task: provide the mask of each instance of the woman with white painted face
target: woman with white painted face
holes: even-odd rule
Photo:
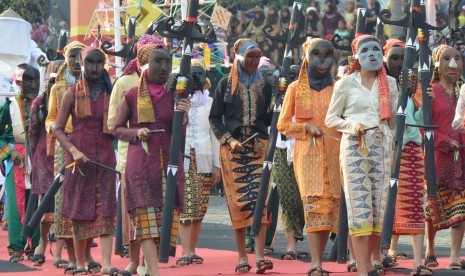
[[[399,91],[395,79],[387,75],[383,63],[383,56],[381,44],[373,35],[363,35],[356,38],[352,43],[352,48],[355,59],[349,71],[348,75],[336,82],[330,105],[325,120],[326,125],[342,133],[340,152],[340,163],[343,174],[343,184],[347,205],[349,231],[352,241],[357,262],[358,275],[379,275],[377,266],[372,265],[381,263],[379,254],[372,255],[373,251],[380,239],[389,182],[391,155],[392,131],[394,127],[394,117]]]

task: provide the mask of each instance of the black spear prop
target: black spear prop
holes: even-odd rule
[[[299,28],[298,24],[301,14],[302,3],[294,1],[292,10],[289,28],[285,31],[283,36],[279,37],[274,37],[269,35],[269,31],[273,30],[271,26],[265,26],[263,31],[269,39],[280,40],[286,43],[285,49],[285,53],[279,79],[279,90],[276,94],[275,101],[275,106],[273,111],[269,141],[264,161],[262,175],[256,204],[254,210],[254,216],[250,234],[254,237],[259,235],[261,223],[264,212],[273,162],[277,139],[278,130],[277,129],[277,122],[279,118],[282,103],[282,99],[287,89],[290,69],[292,61],[292,50],[303,43],[302,38],[299,37]]]
[[[122,43],[122,48],[118,51],[112,51],[110,50],[113,46],[110,41],[106,41],[102,42],[100,48],[105,54],[117,57],[125,58],[125,64],[122,70],[126,67],[129,62],[136,57],[136,55],[133,50],[135,32],[136,24],[136,17],[129,17],[128,22],[126,43]],[[151,24],[149,28],[154,28]],[[119,37],[114,39],[120,39]]]
[[[403,67],[401,74],[404,81],[401,84],[402,92],[398,102],[398,106],[396,116],[396,133],[393,148],[393,159],[389,184],[388,197],[385,210],[381,239],[381,247],[385,249],[390,248],[394,219],[399,176],[405,124],[406,115],[405,111],[409,95],[411,92],[409,86],[409,69],[411,70],[417,57],[416,48],[414,44],[417,38],[418,29],[423,29],[423,31],[436,30],[442,30],[447,26],[438,27],[434,27],[426,23],[425,18],[425,13],[424,2],[419,0],[413,0],[411,3],[411,8],[408,16],[398,21],[391,21],[385,18],[391,17],[391,12],[388,10],[381,11],[379,18],[386,24],[408,27],[407,34],[407,40],[404,58]],[[427,179],[428,182],[435,180]]]
[[[33,215],[31,219],[27,225],[32,229],[37,226],[41,219],[43,215],[53,201],[54,197],[58,190],[62,185],[64,178],[65,171],[66,167],[56,174],[54,179],[49,189],[43,198],[39,206]],[[95,165],[111,171],[119,175],[120,177],[120,172],[115,169],[88,159],[87,163]]]
[[[384,47],[386,43],[386,39],[384,31],[384,26],[385,24],[378,18],[377,17],[377,22],[375,36],[380,40],[382,45],[380,46]]]
[[[176,103],[188,97],[188,93],[192,93],[192,91],[187,91],[186,87],[190,87],[188,81],[190,73],[193,43],[197,41],[199,42],[212,43],[216,41],[216,38],[212,24],[207,22],[203,33],[197,22],[199,6],[199,0],[190,0],[189,3],[187,17],[182,23],[180,27],[174,25],[174,18],[170,17],[160,23],[157,27],[158,32],[162,37],[183,39],[183,51],[181,59],[179,74],[177,78],[176,87]],[[159,262],[164,263],[168,263],[170,252],[170,245],[174,205],[176,198],[177,177],[179,156],[184,152],[181,149],[183,129],[182,124],[184,113],[175,107],[172,128],[170,151],[167,174],[167,180],[164,204],[159,257]]]
[[[61,34],[59,42],[57,51],[55,52],[54,53],[52,49],[49,49],[46,54],[47,58],[44,56],[45,55],[40,55],[37,59],[36,61],[39,66],[43,67],[47,67],[51,60],[52,61],[57,60],[61,60],[65,59],[63,53],[63,51],[68,42],[67,32],[63,30]],[[49,63],[47,60],[48,59]]]

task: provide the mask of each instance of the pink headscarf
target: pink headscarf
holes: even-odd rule
[[[258,67],[259,68],[263,66],[267,66],[267,67],[271,68],[271,66],[270,59],[268,57],[262,56],[260,59],[260,61]]]
[[[146,34],[144,34],[139,40],[136,45],[136,50],[145,45],[150,44],[155,44],[160,45],[162,49],[163,49],[167,48],[163,41],[152,35]],[[121,76],[134,74],[133,73],[137,70],[140,74],[141,70],[137,65],[137,59],[132,59],[134,60],[131,60],[123,71]]]

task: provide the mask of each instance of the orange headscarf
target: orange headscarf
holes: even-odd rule
[[[379,93],[380,113],[380,117],[381,121],[387,120],[391,120],[391,111],[390,94],[388,81],[386,71],[383,65],[378,72],[378,85]],[[352,43],[352,47],[353,55],[355,56],[360,45],[358,44],[363,40],[368,39],[372,39],[377,41],[381,44],[377,38],[371,35],[362,35],[355,38]],[[360,71],[361,67],[358,59],[354,59],[354,60],[350,67],[348,74],[349,75],[356,71]]]

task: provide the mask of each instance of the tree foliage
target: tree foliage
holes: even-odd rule
[[[9,8],[13,9],[17,13],[24,19],[29,22],[38,22],[36,21],[42,22],[45,17],[45,13],[47,9],[47,1],[43,0],[0,0],[0,13],[1,13]]]

